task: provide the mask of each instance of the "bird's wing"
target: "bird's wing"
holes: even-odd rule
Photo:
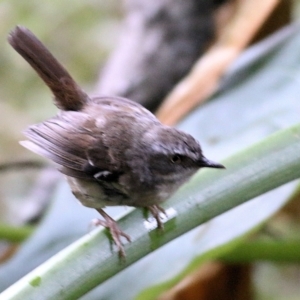
[[[142,117],[154,122],[156,118],[140,105],[133,103],[129,100],[121,98],[100,97],[95,99],[82,111],[62,111],[56,116],[44,122],[30,126],[24,133],[28,137],[29,141],[23,141],[21,144],[32,151],[53,161],[57,164],[60,171],[66,175],[78,178],[107,181],[118,181],[118,177],[125,172],[128,168],[127,160],[125,156],[131,143],[136,143],[136,141],[132,141],[132,133],[130,133],[130,124],[136,122]]]
[[[93,137],[97,134],[96,122],[86,114],[79,112],[69,111],[60,113],[59,115],[44,122],[30,126],[24,133],[29,140],[20,142],[25,147],[34,152],[51,160],[57,164],[60,171],[69,176],[88,179],[95,179],[94,175],[98,173],[99,179],[101,176],[101,171],[106,172],[102,174],[108,175],[109,170],[101,170],[97,167],[90,164],[88,154],[89,150],[96,143],[99,145],[101,139]],[[109,159],[106,148],[97,146],[97,157],[101,157],[106,160],[107,165],[109,165],[107,159]]]

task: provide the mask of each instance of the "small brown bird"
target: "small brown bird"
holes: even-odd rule
[[[23,27],[17,26],[9,35],[8,40],[11,45],[35,70],[51,90],[54,96],[54,102],[60,110],[56,116],[44,122],[30,126],[24,133],[30,141],[24,141],[20,143],[32,151],[49,159],[56,163],[60,172],[65,174],[72,191],[76,198],[84,205],[95,209],[103,216],[104,220],[97,223],[108,228],[121,256],[126,256],[121,241],[122,235],[130,242],[130,237],[120,229],[115,221],[103,211],[103,207],[110,206],[123,205],[148,208],[156,220],[159,228],[162,224],[159,213],[164,210],[158,205],[171,195],[200,168],[204,167],[215,168],[224,168],[223,165],[210,161],[203,156],[199,143],[190,135],[176,129],[161,124],[155,116],[140,105],[130,100],[117,97],[89,97],[77,84],[65,69],[36,37],[33,33]]]

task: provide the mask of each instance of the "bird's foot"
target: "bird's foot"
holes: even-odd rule
[[[158,205],[152,205],[147,207],[147,209],[150,211],[157,223],[157,228],[163,230],[164,228],[164,227],[161,216],[160,214],[162,213],[166,216],[167,216],[166,212],[163,208]]]
[[[123,232],[119,227],[116,221],[113,219],[101,209],[95,209],[103,216],[104,220],[97,219],[93,220],[93,224],[96,225],[101,225],[108,229],[114,242],[118,248],[120,257],[125,258],[126,255],[125,252],[123,245],[121,241],[121,237],[124,237],[128,242],[132,242],[130,236]]]

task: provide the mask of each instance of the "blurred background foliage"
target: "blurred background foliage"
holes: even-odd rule
[[[18,24],[26,26],[33,31],[65,66],[87,92],[92,92],[99,73],[108,55],[117,43],[121,26],[122,10],[121,1],[114,0],[60,1],[53,1],[43,2],[35,0],[27,1],[2,1],[0,3],[0,112],[0,165],[18,161],[30,160],[39,161],[39,157],[23,148],[17,142],[23,138],[22,131],[28,125],[45,119],[55,114],[57,110],[52,104],[50,92],[30,67],[8,44],[6,40],[9,31]],[[25,169],[21,172],[11,171],[2,172],[0,178],[0,223],[21,224],[22,216],[26,207],[30,207],[31,199],[27,196],[37,176],[36,169]],[[290,295],[289,299],[296,299],[300,293],[300,273],[298,264],[280,265],[264,262],[255,265],[253,280],[256,286],[258,299],[280,299],[277,294]],[[293,237],[298,236],[299,220],[292,220],[287,208],[283,214],[269,222],[267,227],[276,228],[275,233],[282,232]],[[293,14],[296,19],[299,14],[299,1],[294,1]],[[299,199],[295,206],[288,209],[293,212],[299,211]],[[0,242],[0,251],[8,245],[4,242]]]

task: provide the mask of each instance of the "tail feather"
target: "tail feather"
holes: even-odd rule
[[[57,107],[62,110],[71,110],[80,111],[89,99],[87,95],[77,84],[68,72],[57,60],[50,52],[38,39],[31,31],[21,26],[17,26],[9,35],[8,40],[11,46],[27,61],[43,80],[51,90],[55,97],[54,101]]]

